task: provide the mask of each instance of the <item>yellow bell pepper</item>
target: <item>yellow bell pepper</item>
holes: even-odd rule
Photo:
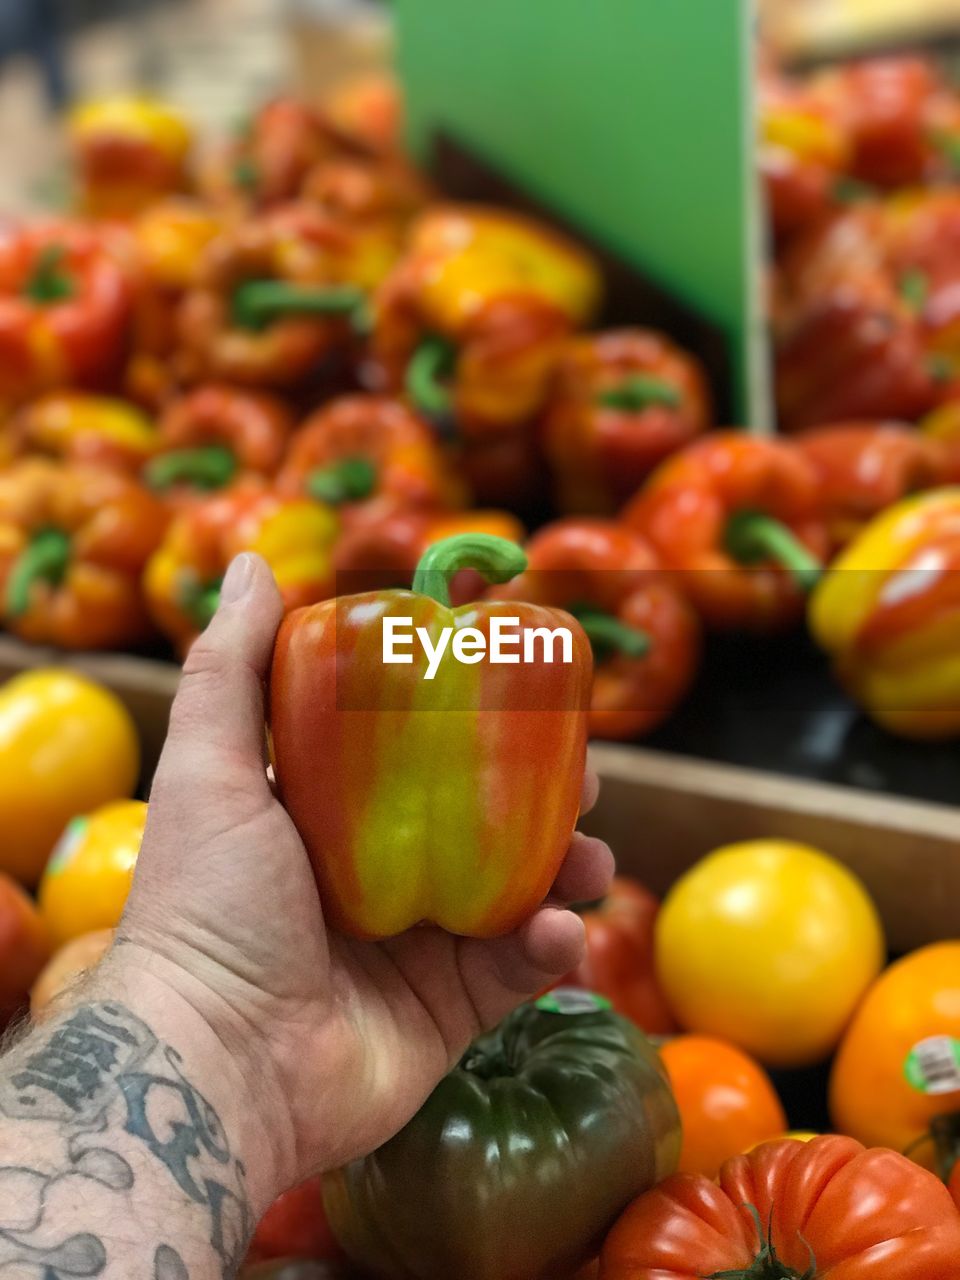
[[[31,402],[14,417],[8,429],[15,453],[39,454],[137,473],[158,448],[159,440],[154,424],[139,408],[125,400],[75,391],[50,392]]]
[[[810,602],[809,624],[816,641],[832,656],[839,679],[873,719],[887,729],[907,737],[934,739],[960,735],[960,486],[929,491],[896,504],[872,521],[835,562],[816,588]]]
[[[56,842],[70,819],[109,801],[130,796],[139,775],[139,745],[135,727],[123,704],[108,690],[67,669],[48,668],[21,674],[0,687],[0,868],[30,886],[35,885]]]
[[[75,817],[68,823],[45,868],[38,892],[39,909],[54,944],[58,947],[77,937],[97,930],[116,927],[119,923],[130,887],[146,823],[147,804],[139,800],[111,801],[88,815]]]

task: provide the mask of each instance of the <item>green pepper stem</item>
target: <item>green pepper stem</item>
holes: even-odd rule
[[[205,629],[212,619],[219,605],[222,578],[208,583],[201,582],[194,573],[183,573],[177,586],[177,602],[190,619],[201,631]]]
[[[17,559],[12,569],[7,587],[6,612],[8,617],[16,618],[28,611],[33,584],[42,580],[55,585],[62,581],[70,558],[71,544],[69,535],[57,529],[46,529],[36,534],[28,546]]]
[[[646,632],[592,606],[574,606],[567,610],[579,621],[591,644],[597,658],[612,653],[637,660],[647,655],[651,648],[651,639]]]
[[[350,317],[365,302],[365,293],[354,285],[335,285],[319,286],[293,283],[279,280],[253,280],[240,285],[232,296],[232,319],[238,327],[254,330],[265,328],[275,321],[298,316]]]
[[[748,511],[735,514],[728,523],[725,540],[726,548],[735,559],[745,564],[771,559],[791,574],[799,588],[804,591],[810,591],[822,575],[823,567],[789,528],[779,521],[761,512]]]
[[[427,417],[440,418],[450,414],[453,404],[451,391],[445,380],[452,374],[456,361],[456,348],[444,338],[432,336],[424,339],[413,354],[408,365],[405,378],[406,390],[414,406]]]
[[[377,484],[377,468],[368,458],[358,456],[346,458],[334,464],[311,472],[306,483],[307,494],[315,500],[335,505],[368,498]]]
[[[53,244],[45,247],[38,256],[32,274],[23,288],[23,295],[36,303],[47,304],[61,301],[71,298],[75,291],[74,283],[64,264],[66,256],[64,246]]]
[[[620,383],[600,392],[596,402],[603,407],[628,412],[641,412],[653,406],[679,407],[682,398],[677,387],[662,379],[643,374],[635,374],[627,377]]]
[[[462,568],[476,569],[488,583],[505,583],[521,573],[528,567],[526,553],[514,542],[488,534],[466,533],[444,539],[430,546],[421,557],[414,575],[412,588],[415,593],[431,597],[443,605],[450,606],[449,581]]]
[[[185,483],[200,490],[217,490],[227,485],[237,472],[237,461],[233,452],[221,444],[173,451],[150,460],[145,467],[144,476],[148,485],[155,490],[164,491],[179,483]]]

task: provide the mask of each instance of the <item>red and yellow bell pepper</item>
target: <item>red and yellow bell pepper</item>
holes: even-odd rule
[[[666,460],[623,513],[624,522],[644,535],[710,627],[767,630],[789,625],[802,617],[806,593],[818,579],[828,544],[815,468],[792,444],[729,431],[710,436]]]
[[[405,162],[396,156],[376,157],[357,155],[334,157],[321,161],[307,174],[302,186],[301,197],[335,219],[355,224],[366,223],[393,226],[399,235],[428,202],[430,190],[424,178]]]
[[[131,285],[125,270],[95,231],[71,221],[49,221],[18,225],[9,221],[0,225],[0,407],[18,404],[47,390],[65,386],[97,386],[118,373],[125,355],[131,312]]]
[[[306,495],[338,507],[347,525],[399,508],[442,508],[462,505],[465,497],[462,485],[451,470],[430,428],[399,400],[369,395],[354,395],[336,399],[310,417],[296,435],[277,481],[279,491],[292,495]]]
[[[239,553],[250,550],[261,555],[270,566],[288,610],[326,598],[335,590],[332,551],[340,526],[332,508],[307,500],[284,500],[258,478],[251,476],[216,494],[191,504],[174,519],[164,540],[146,566],[144,587],[151,614],[161,629],[183,653],[211,619],[219,601],[220,584],[229,562]]]
[[[412,228],[409,251],[384,285],[377,298],[371,352],[378,384],[395,392],[405,388],[414,406],[430,418],[449,420],[467,437],[520,430],[542,407],[550,378],[566,337],[592,317],[602,291],[597,267],[586,252],[549,228],[520,215],[479,206],[437,205],[425,213]]]
[[[185,189],[187,181],[187,162],[192,142],[192,130],[184,117],[171,105],[151,98],[118,96],[81,103],[69,116],[68,130],[77,175],[79,208],[85,215],[96,218],[129,218],[166,195]]]
[[[140,409],[125,400],[72,391],[60,391],[49,393],[29,403],[14,416],[4,429],[9,455],[38,454],[136,474],[158,448],[159,440],[154,424]]]
[[[486,602],[451,609],[447,581],[462,568],[479,569],[489,581],[504,581],[522,571],[527,561],[519,546],[474,535],[437,542],[420,562],[412,591],[389,591],[342,597],[287,616],[278,635],[270,683],[270,723],[278,789],[311,855],[330,924],[357,937],[376,938],[394,935],[425,921],[457,933],[488,938],[516,928],[541,904],[559,868],[576,821],[585,749],[591,658],[588,639],[571,616],[535,604]],[[450,649],[439,659],[433,682],[426,681],[427,660],[411,653],[413,666],[383,663],[383,619],[407,617],[437,644],[442,628],[475,628],[488,648],[485,656],[472,649],[470,666],[457,661]],[[503,668],[489,661],[490,629],[495,618],[519,618],[519,638],[534,628],[566,628],[571,638],[569,662],[534,660]],[[313,751],[322,744],[327,766],[317,771]]]
[[[544,416],[543,445],[553,475],[558,507],[564,512],[605,514],[617,511],[662,460],[703,432],[711,420],[706,377],[697,360],[656,331],[626,328],[572,339],[560,362]]]
[[[170,403],[159,423],[160,448],[145,469],[145,478],[152,490],[175,495],[221,489],[245,472],[271,477],[282,462],[293,428],[293,415],[285,403],[272,395],[211,383],[193,391]]]
[[[26,640],[71,649],[124,648],[144,640],[152,631],[141,594],[140,580],[143,567],[163,536],[168,516],[160,503],[135,480],[118,472],[34,458],[17,463],[0,473],[0,604],[4,626]]]
[[[816,640],[831,655],[839,679],[873,719],[896,734],[918,738],[945,738],[960,732],[960,490],[952,486],[903,500],[877,517],[830,567],[810,601],[810,626]]]
[[[696,613],[663,570],[648,543],[635,531],[610,520],[571,517],[545,526],[527,544],[529,570],[504,586],[490,590],[499,599],[525,600],[563,608],[575,615],[588,636],[595,656],[589,725],[591,735],[602,738],[629,739],[651,731],[667,718],[688,689],[696,673],[700,651],[700,628]]]

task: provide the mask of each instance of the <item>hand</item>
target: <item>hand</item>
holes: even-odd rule
[[[477,1033],[497,1023],[513,1006],[547,987],[579,962],[583,947],[583,923],[561,904],[604,895],[613,869],[612,855],[602,842],[576,833],[550,900],[514,935],[483,941],[452,936],[434,928],[420,928],[376,945],[328,933],[308,857],[296,830],[271,789],[263,758],[263,685],[283,607],[266,563],[248,553],[233,562],[224,581],[219,611],[188,656],[151,795],[147,829],[116,952],[132,990],[139,971],[162,983],[212,1030],[246,1085],[245,1107],[255,1108],[272,1147],[267,1170],[248,1169],[255,1206],[314,1172],[337,1166],[383,1143],[407,1121]],[[584,811],[596,801],[597,780],[589,774],[583,788]]]

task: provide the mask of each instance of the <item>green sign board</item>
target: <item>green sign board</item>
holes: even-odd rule
[[[769,419],[759,273],[759,220],[755,173],[752,10],[749,0],[397,0],[399,64],[408,99],[410,142],[415,152],[426,157],[438,129],[450,134],[542,203],[548,205],[719,327],[729,340],[737,406],[743,422],[761,430]]]

